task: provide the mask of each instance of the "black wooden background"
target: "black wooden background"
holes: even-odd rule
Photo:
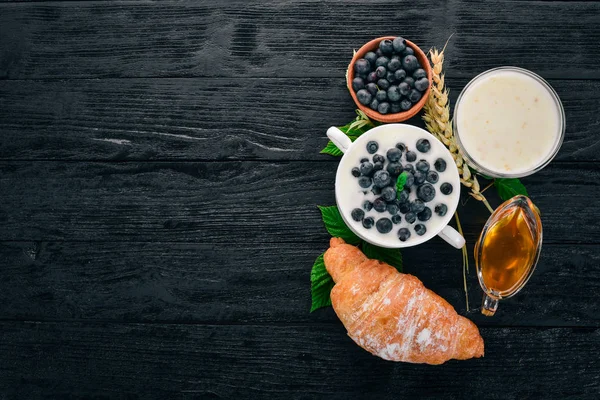
[[[307,0],[303,1],[167,0],[159,1],[0,1],[0,398],[178,398],[380,398],[597,399],[600,395],[600,210],[600,1],[425,1]],[[486,345],[486,358],[431,366],[389,363],[369,355],[350,341],[331,308],[310,314],[309,272],[315,257],[327,248],[328,238],[315,205],[334,205],[334,174],[339,159],[319,154],[329,125],[343,125],[354,117],[354,106],[344,86],[344,71],[354,49],[375,36],[403,34],[425,48],[442,45],[454,33],[446,51],[447,81],[454,99],[469,79],[488,68],[509,64],[528,68],[548,79],[563,100],[568,121],[565,142],[555,161],[537,175],[522,179],[543,215],[544,246],[539,266],[523,293],[503,303],[493,319],[465,309],[460,253],[438,239],[404,252],[405,271],[414,274],[479,326]],[[481,204],[471,200],[460,212],[470,248],[489,214]],[[471,308],[479,308],[480,290],[472,268],[468,277]],[[489,191],[489,200],[496,206],[499,198]]]

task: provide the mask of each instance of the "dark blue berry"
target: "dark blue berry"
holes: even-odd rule
[[[363,220],[365,214],[363,210],[359,208],[356,208],[352,210],[351,215],[353,219],[354,220],[358,222]]]
[[[375,68],[382,66],[385,67],[387,66],[390,60],[386,57],[384,56],[382,56],[376,59]]]
[[[378,171],[381,171],[383,168],[383,163],[374,163],[374,165],[373,169],[374,173]]]
[[[370,104],[373,99],[373,97],[367,90],[363,89],[362,89],[357,92],[357,97],[360,103],[364,105],[366,105]]]
[[[420,78],[415,81],[414,87],[420,92],[425,92],[429,86],[429,80],[426,78]]]
[[[415,173],[413,174],[415,178],[415,184],[419,185],[425,182],[426,176],[426,174],[420,171],[415,171]]]
[[[427,182],[433,183],[437,183],[439,179],[439,176],[437,172],[433,171],[429,171],[427,174],[426,179]]]
[[[398,143],[394,146],[402,152],[406,151],[406,145],[404,143],[400,142],[401,143]]]
[[[417,216],[419,220],[424,222],[429,220],[431,218],[432,214],[432,212],[430,208],[429,207],[425,207],[422,211],[417,214]]]
[[[364,163],[369,161],[370,160],[366,157],[364,157],[360,159],[360,163]]]
[[[375,96],[378,91],[378,88],[376,84],[374,83],[369,83],[366,85],[366,89],[371,95]]]
[[[394,52],[401,53],[405,50],[407,46],[406,47],[405,39],[401,37],[396,37],[392,42]]]
[[[425,70],[421,68],[419,68],[413,72],[412,76],[415,81],[416,81],[422,78],[426,78],[427,76],[427,74]]]
[[[356,60],[354,67],[355,71],[360,74],[365,74],[365,75],[369,73],[371,69],[371,67],[370,62],[363,58]]]
[[[400,91],[401,95],[406,96],[410,93],[410,87],[407,82],[403,82],[398,85],[399,93]]]
[[[436,192],[435,188],[429,183],[424,183],[418,187],[416,192],[419,199],[425,202],[427,202],[431,201],[435,198]]]
[[[371,83],[375,83],[378,79],[377,75],[375,71],[371,71],[367,76],[367,82]]]
[[[383,54],[392,54],[394,50],[392,40],[386,39],[385,39],[381,41],[379,45],[379,48]]]
[[[379,66],[375,71],[377,75],[378,78],[385,78],[387,74],[387,69],[383,66]]]
[[[425,173],[429,171],[430,170],[430,166],[428,162],[427,161],[422,159],[416,163],[416,168],[417,170]]]
[[[446,169],[447,165],[445,161],[443,159],[439,158],[435,161],[434,165],[435,169],[439,172],[444,172]]]
[[[420,100],[422,96],[421,92],[415,89],[412,89],[410,92],[408,97],[409,99],[412,103],[416,103]]]
[[[411,172],[409,173],[414,173],[415,171],[414,166],[411,164],[406,164],[404,168],[404,171]]]
[[[453,190],[453,186],[449,183],[443,183],[440,187],[440,191],[445,195],[449,195],[451,194]]]
[[[395,199],[396,197],[396,189],[390,186],[386,186],[388,187],[383,188],[381,194],[383,199],[387,201],[391,201]]]
[[[362,224],[364,228],[369,229],[374,225],[374,221],[373,217],[368,217],[364,219],[363,218]]]
[[[392,148],[387,151],[387,157],[391,162],[395,162],[399,161],[402,155],[402,153],[399,149],[395,148]]]
[[[358,180],[359,186],[363,188],[368,188],[371,186],[372,182],[371,178],[366,176],[361,176]]]
[[[391,59],[389,63],[388,64],[388,70],[392,72],[393,72],[401,68],[402,66],[402,62],[398,59]]]
[[[387,165],[386,169],[388,173],[392,176],[396,177],[401,174],[403,170],[402,165],[401,163],[397,162],[391,162]]]
[[[380,90],[387,90],[390,86],[390,82],[385,79],[380,79],[377,81],[377,85]]]
[[[416,161],[417,156],[416,153],[412,151],[408,151],[406,154],[406,157],[407,161],[412,162]]]
[[[392,221],[388,218],[380,218],[376,223],[376,227],[379,232],[385,234],[385,233],[389,233],[392,229]]]
[[[400,215],[393,215],[391,219],[394,224],[398,224],[400,223],[402,219]]]
[[[398,236],[399,240],[403,242],[407,241],[410,237],[411,236],[410,231],[406,228],[401,228],[398,232]]]
[[[408,72],[409,71],[413,71],[419,68],[419,63],[417,59],[414,55],[406,55],[402,60],[402,65],[404,69]]]
[[[422,201],[418,199],[411,203],[410,204],[410,211],[415,212],[413,213],[418,213],[424,210],[425,209],[425,205]]]
[[[404,187],[409,189],[411,187],[415,184],[415,180],[414,173],[408,172],[407,173],[407,178]]]
[[[403,99],[400,104],[401,108],[405,111],[409,110],[412,106],[412,103],[407,99]]]
[[[359,177],[361,174],[359,168],[355,167],[353,168],[352,168],[351,172],[354,177]]]
[[[410,203],[407,202],[399,204],[399,208],[401,213],[405,214],[409,213],[410,209]]]
[[[365,201],[364,201],[362,206],[364,210],[369,211],[373,208],[373,203],[367,200]]]
[[[390,175],[387,171],[381,170],[376,172],[375,173],[373,179],[374,185],[383,188],[391,183]]]
[[[383,90],[377,91],[376,98],[380,103],[383,102],[387,101],[387,92]]]
[[[424,235],[426,232],[426,228],[424,224],[416,224],[414,227],[415,233],[420,236]]]
[[[387,207],[387,203],[381,196],[373,201],[373,207],[376,211],[381,212],[382,212],[386,211]]]
[[[378,57],[375,52],[369,52],[363,57],[371,64],[369,65],[374,66]]]
[[[383,54],[379,48],[377,48],[375,52],[375,53],[378,58],[383,56]]]
[[[411,90],[414,86],[414,82],[415,83],[414,79],[410,77],[406,77],[403,81],[403,83],[406,83],[409,87]]]
[[[397,86],[391,86],[387,91],[387,97],[390,101],[395,102],[399,101],[401,97],[401,95]]]
[[[396,80],[395,76],[393,72],[388,71],[388,72],[385,77],[388,82],[392,83],[396,81]]]
[[[376,163],[385,163],[385,157],[379,154],[375,154],[373,157],[373,162]]]
[[[387,211],[392,215],[394,215],[398,213],[399,211],[399,207],[397,204],[393,203],[389,203],[387,206]]]
[[[437,215],[441,216],[445,216],[447,212],[448,209],[446,205],[441,203],[437,205],[436,205],[434,210]]]
[[[400,103],[396,102],[392,102],[391,105],[390,112],[394,114],[397,113],[401,112],[402,110]]]
[[[387,102],[383,102],[379,104],[378,109],[377,111],[381,114],[385,114],[389,113],[390,109],[390,104]]]
[[[407,202],[409,198],[409,192],[405,190],[403,190],[397,194],[397,200],[401,203]]]
[[[411,224],[415,222],[417,217],[415,212],[408,212],[406,213],[405,214],[405,219],[407,222]]]
[[[377,151],[379,147],[377,142],[375,141],[369,141],[366,146],[366,148],[369,154],[375,154]]]
[[[403,69],[399,69],[394,72],[394,76],[396,81],[402,81],[407,75],[405,70]]]
[[[369,106],[372,110],[377,111],[379,105],[379,101],[376,99],[374,99],[370,104]]]
[[[417,150],[423,153],[427,153],[431,148],[431,145],[428,139],[420,139],[416,142],[416,146]]]
[[[373,165],[372,163],[367,161],[368,162],[362,162],[359,167],[361,174],[365,176],[369,176],[372,174],[373,170]]]
[[[413,49],[407,46],[406,47],[406,48],[403,52],[403,56],[412,55],[416,54],[415,53]]]
[[[352,86],[355,92],[356,91],[363,89],[365,86],[364,80],[362,78],[358,77],[356,78],[354,78],[352,82]]]

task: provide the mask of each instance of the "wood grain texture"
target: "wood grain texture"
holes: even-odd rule
[[[3,197],[0,206],[0,240],[38,241],[43,240],[96,241],[174,241],[207,244],[251,244],[308,242],[326,244],[329,237],[324,228],[316,205],[335,205],[333,186],[337,161],[327,162],[266,163],[262,162],[186,162],[136,163],[0,162],[0,191]],[[535,175],[524,179],[532,199],[542,211],[545,243],[600,243],[600,226],[596,223],[597,205],[589,199],[600,198],[600,163],[561,163],[551,165]],[[482,204],[469,199],[469,206],[459,210],[468,240],[473,243],[489,215]],[[500,203],[493,191],[489,191],[489,200],[496,205]]]
[[[579,399],[596,399],[600,386],[600,361],[595,351],[600,345],[600,330],[544,329],[482,329],[486,350],[485,358],[479,360],[453,361],[438,367],[385,362],[357,347],[346,335],[341,325],[289,326],[232,326],[81,324],[26,323],[1,323],[0,370],[8,397],[18,396],[30,399],[53,397],[105,398],[118,396],[136,399],[153,398],[270,398],[336,399],[361,398],[395,399],[416,397],[429,399],[450,398],[527,399],[542,398]]]
[[[353,51],[372,38],[393,34],[404,35],[426,49],[435,45],[441,48],[451,34],[455,35],[448,48],[448,65],[456,76],[470,77],[486,69],[500,65],[516,65],[531,69],[549,78],[599,78],[600,4],[595,2],[486,1],[368,1],[354,0],[338,1],[264,2],[258,1],[204,2],[171,0],[149,3],[125,2],[121,3],[91,2],[74,3],[64,2],[37,4],[1,4],[0,21],[0,78],[21,79],[37,78],[197,76],[342,77]]]
[[[67,81],[0,81],[0,158],[6,160],[33,159],[106,160],[218,160],[242,159],[265,160],[328,160],[333,158],[318,153],[328,143],[324,133],[330,125],[344,125],[355,117],[354,106],[341,77],[337,79],[136,79],[73,80]],[[597,117],[600,103],[600,81],[551,80],[563,102],[568,123],[565,140],[556,160],[568,161],[577,160],[600,161],[600,142],[596,134],[600,128],[600,121]],[[448,79],[452,105],[466,82],[466,78]],[[407,122],[423,127],[422,118],[418,116]]]
[[[280,323],[333,322],[338,319],[330,308],[309,314],[310,304],[309,274],[314,259],[325,250],[326,244],[297,243],[229,246],[225,244],[137,243],[0,242],[0,259],[4,260],[0,269],[0,319],[36,320],[72,320],[179,323]],[[536,271],[524,290],[513,298],[502,302],[495,318],[486,318],[479,313],[481,293],[473,267],[469,275],[470,312],[466,312],[464,293],[462,287],[461,253],[444,243],[436,241],[417,248],[403,250],[404,271],[420,278],[426,286],[450,302],[458,312],[475,321],[478,326],[561,326],[600,327],[596,298],[600,288],[600,245],[577,245],[566,248],[560,245],[546,245]]]

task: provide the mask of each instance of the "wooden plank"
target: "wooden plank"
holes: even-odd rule
[[[600,362],[595,351],[600,345],[600,330],[544,329],[482,329],[487,351],[485,357],[477,360],[452,361],[438,367],[387,362],[374,357],[352,343],[340,325],[288,326],[227,326],[107,324],[68,324],[3,322],[1,326],[0,367],[5,395],[11,398],[35,398],[46,397],[77,398],[127,396],[133,398],[258,398],[281,399],[291,397],[341,399],[360,397],[365,398],[397,399],[399,395],[409,398],[474,398],[507,399],[528,398],[595,399],[600,389]]]
[[[32,78],[197,76],[342,77],[353,50],[372,38],[395,33],[407,36],[426,49],[432,46],[442,47],[451,33],[455,34],[447,49],[449,67],[456,76],[470,77],[485,69],[501,65],[516,65],[531,69],[549,78],[599,78],[600,69],[596,60],[600,58],[600,2],[589,2],[489,1],[484,3],[453,0],[443,2],[415,1],[371,1],[351,0],[307,1],[287,3],[254,1],[204,2],[170,0],[150,3],[126,2],[121,3],[81,2],[75,8],[70,2],[2,4],[0,15],[0,78],[27,79]]]
[[[277,243],[294,243],[302,241],[325,243],[329,237],[324,229],[316,205],[335,205],[333,185],[337,161],[327,162],[262,163],[252,162],[159,162],[136,163],[0,162],[0,240],[143,241],[173,241],[203,243],[263,244],[270,241]],[[600,227],[596,222],[596,204],[589,200],[600,197],[600,165],[593,163],[561,163],[551,165],[537,174],[524,179],[531,197],[543,212],[544,240],[548,243],[600,243]],[[474,241],[489,215],[482,204],[469,200],[469,206],[460,210],[467,238]],[[495,205],[500,204],[492,191],[488,191],[489,200]]]
[[[7,160],[61,159],[78,160],[217,160],[230,159],[285,160],[329,160],[330,156],[318,154],[326,143],[325,130],[332,125],[344,125],[354,117],[354,106],[341,77],[337,79],[127,79],[48,81],[0,81],[0,133],[0,158]],[[556,88],[564,103],[568,123],[565,141],[557,160],[600,160],[598,134],[597,105],[600,101],[600,81],[552,80],[551,84]],[[458,78],[448,80],[452,105],[468,80]],[[419,116],[407,122],[423,127]]]
[[[330,308],[310,314],[310,269],[315,258],[328,247],[326,243],[310,243],[246,245],[163,243],[138,243],[0,242],[0,296],[3,306],[0,312],[0,319],[39,320],[141,321],[190,323],[275,322],[301,323],[318,321],[333,322],[338,319]],[[466,312],[463,288],[461,253],[442,242],[435,241],[417,248],[403,250],[404,271],[420,278],[426,286],[448,300],[459,313],[467,316],[481,326],[561,326],[600,327],[600,317],[595,299],[600,289],[600,254],[598,245],[545,245],[537,270],[525,289],[512,299],[503,301],[496,316],[487,319],[478,312],[482,294],[473,267],[468,275],[471,312]]]

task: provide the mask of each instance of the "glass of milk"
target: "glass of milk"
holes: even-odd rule
[[[565,118],[563,106],[557,94],[545,80],[533,72],[518,67],[500,67],[483,72],[468,83],[459,95],[454,112],[454,130],[458,146],[469,165],[484,175],[501,178],[513,178],[527,176],[538,171],[548,164],[556,155],[563,141],[565,130]]]

